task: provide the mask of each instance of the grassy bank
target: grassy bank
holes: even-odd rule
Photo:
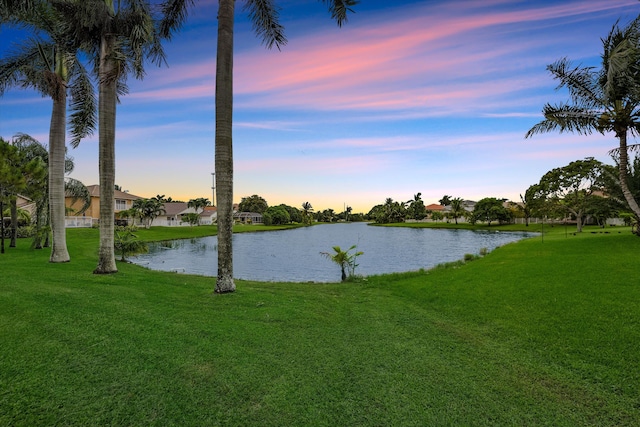
[[[235,295],[213,296],[214,278],[149,271],[134,265],[118,263],[120,273],[104,277],[90,274],[97,262],[97,230],[68,230],[71,264],[48,264],[49,250],[32,251],[24,240],[0,259],[0,425],[239,425],[637,425],[640,421],[640,292],[637,263],[640,241],[625,229],[590,229],[576,236],[560,227],[541,237],[507,245],[461,267],[437,268],[431,271],[371,277],[359,284],[282,284],[238,281]],[[146,240],[163,240],[173,230],[153,229],[138,232]]]

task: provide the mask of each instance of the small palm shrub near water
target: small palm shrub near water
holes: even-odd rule
[[[361,251],[356,251],[357,245],[353,245],[344,252],[339,246],[333,246],[334,253],[322,252],[320,254],[331,260],[341,267],[341,280],[344,282],[356,278],[355,274],[355,270],[358,265],[356,262],[357,257],[364,253]]]
[[[115,230],[114,243],[115,251],[121,253],[121,261],[126,261],[126,256],[140,253],[144,253],[148,251],[148,245],[144,242],[139,240],[136,234],[133,233],[138,229],[134,226],[118,227]]]

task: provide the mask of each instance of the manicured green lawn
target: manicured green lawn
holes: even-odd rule
[[[238,281],[235,295],[213,295],[214,278],[150,271],[131,264],[118,263],[119,274],[98,277],[91,273],[97,262],[98,230],[68,230],[68,243],[72,263],[48,264],[49,249],[33,251],[26,240],[0,257],[0,425],[20,426],[59,425],[293,426],[500,425],[599,426],[640,425],[640,285],[638,261],[640,242],[627,228],[589,229],[578,235],[556,226],[545,235],[499,248],[487,256],[463,265],[412,273],[370,277],[364,282],[343,284],[288,284]],[[212,233],[203,227],[141,230],[139,236],[149,241],[176,237]]]

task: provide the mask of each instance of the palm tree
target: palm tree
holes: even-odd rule
[[[348,277],[353,276],[355,272],[355,268],[359,265],[355,263],[357,257],[364,253],[360,251],[350,252],[356,249],[356,245],[352,245],[348,250],[344,251],[338,246],[333,246],[334,253],[321,252],[322,255],[340,266],[341,270],[341,281],[346,281]]]
[[[407,204],[409,205],[410,213],[409,213],[411,218],[417,220],[422,220],[426,215],[426,211],[423,200],[421,198],[421,194],[420,192],[416,194],[415,193],[413,199],[408,201]]]
[[[51,41],[46,43],[37,37],[28,38],[14,53],[0,61],[0,97],[8,87],[31,87],[53,100],[49,139],[49,188],[48,195],[49,215],[53,236],[53,244],[50,262],[66,262],[70,260],[66,243],[65,216],[65,146],[67,98],[68,91],[71,96],[71,146],[77,147],[81,139],[92,133],[96,123],[95,116],[96,108],[94,92],[89,76],[82,64],[78,59],[76,47],[68,43],[66,32],[69,28],[69,24],[48,2],[27,0],[0,0],[2,11],[2,20],[19,24],[28,28],[36,35],[44,33]]]
[[[215,134],[215,165],[216,191],[218,202],[217,220],[218,224],[218,271],[215,292],[220,293],[234,292],[232,247],[233,207],[233,167],[232,144],[233,82],[233,68],[234,18],[235,0],[219,0],[215,100],[216,129]],[[275,46],[279,49],[287,42],[282,25],[279,22],[278,9],[272,0],[246,0],[246,7],[255,31],[267,48]],[[186,18],[186,6],[192,4],[194,0],[166,0],[162,7],[166,18],[161,25],[161,35],[168,37],[176,29],[180,27]],[[358,0],[322,0],[328,7],[332,17],[340,27],[347,19],[347,13],[352,12],[351,7],[357,4]]]
[[[148,246],[145,242],[138,240],[138,238],[129,227],[122,230],[116,230],[114,238],[116,251],[120,251],[121,255],[121,261],[126,262],[126,256],[130,254],[143,253],[148,252]]]
[[[67,34],[74,44],[81,45],[89,55],[94,64],[94,72],[98,77],[99,173],[100,195],[100,211],[98,264],[93,273],[100,274],[108,274],[117,272],[114,249],[114,232],[115,210],[114,202],[115,176],[115,140],[116,106],[119,96],[128,92],[124,81],[130,72],[137,78],[142,78],[144,74],[144,61],[149,59],[158,64],[163,63],[164,55],[153,19],[149,1],[137,0],[87,0],[79,2],[71,0],[58,0],[52,4],[68,21],[76,23]]]
[[[613,132],[619,141],[619,147],[611,152],[618,157],[620,185],[626,201],[633,213],[640,219],[640,207],[628,187],[628,148],[627,140],[629,133],[633,136],[640,134],[640,16],[624,27],[615,23],[607,37],[602,39],[603,46],[602,65],[600,71],[590,67],[574,66],[566,57],[547,67],[555,79],[560,81],[559,87],[567,87],[571,98],[570,102],[557,105],[546,104],[542,109],[545,119],[530,129],[525,135],[526,139],[537,133],[543,133],[557,130],[561,132],[574,132],[584,135],[589,135],[595,131],[600,133]]]
[[[81,181],[71,178],[67,177],[65,180],[65,193],[66,197],[70,197],[71,201],[70,205],[74,205],[77,201],[82,201],[83,203],[81,207],[75,213],[82,213],[86,211],[90,206],[91,201],[91,197],[89,191],[85,185]],[[65,206],[65,212],[67,209]]]
[[[48,246],[48,232],[46,232],[51,225],[51,219],[49,203],[51,199],[50,192],[50,180],[48,176],[51,170],[50,163],[50,151],[36,139],[26,134],[17,134],[12,138],[11,143],[17,148],[24,158],[23,162],[28,162],[36,158],[41,159],[47,167],[44,179],[36,180],[32,179],[32,181],[28,187],[27,195],[36,202],[36,214],[35,212],[37,234],[34,246],[38,248],[42,248],[42,239],[45,238],[44,246]],[[85,185],[80,181],[67,177],[64,181],[64,195],[72,198],[72,204],[79,200],[84,203],[78,212],[84,212],[90,205],[90,195]],[[65,155],[63,169],[64,174],[72,172],[74,167],[73,159]],[[15,203],[12,203],[12,208],[14,208]],[[17,221],[12,220],[12,224]]]
[[[155,198],[142,198],[133,201],[132,208],[137,213],[141,221],[141,222],[145,224],[145,228],[149,229],[154,219],[166,212],[164,205],[162,202]]]
[[[186,219],[191,223],[194,219],[198,225],[200,224],[199,217],[199,213],[203,211],[205,207],[210,205],[212,203],[206,198],[195,198],[197,199],[192,199],[187,202],[187,206],[192,208],[196,211],[195,216],[190,219]],[[199,210],[202,209],[202,211]],[[197,216],[197,221],[196,219]]]
[[[456,224],[458,224],[458,218],[464,215],[465,211],[463,204],[463,199],[458,197],[456,198],[450,199],[450,203],[451,209],[450,214],[454,217],[455,223]]]
[[[311,204],[307,201],[302,204],[303,212],[303,221],[305,225],[310,225],[311,221],[312,223],[312,218],[311,213],[313,212],[313,208]]]
[[[439,204],[443,206],[447,206],[450,205],[451,201],[451,196],[447,195],[445,195],[439,200]]]
[[[348,206],[346,206],[345,211],[345,221],[349,222],[349,215],[350,215],[352,211],[352,207]]]
[[[211,202],[206,198],[194,198],[196,199],[192,199],[187,202],[187,206],[195,209],[197,214],[198,213],[202,212],[197,212],[201,209],[204,210],[204,208],[211,205]]]

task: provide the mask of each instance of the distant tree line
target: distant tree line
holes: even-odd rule
[[[269,206],[268,202],[262,197],[258,195],[243,197],[238,206],[238,212],[251,212],[263,214],[263,224],[268,225],[277,225],[295,223],[309,225],[315,222],[325,222],[327,223],[349,221],[351,222],[368,220],[363,213],[359,213],[353,214],[351,206],[346,206],[342,212],[336,212],[332,209],[327,209],[315,212],[310,202],[305,202],[301,204],[301,209],[284,204],[280,204],[275,206]]]

